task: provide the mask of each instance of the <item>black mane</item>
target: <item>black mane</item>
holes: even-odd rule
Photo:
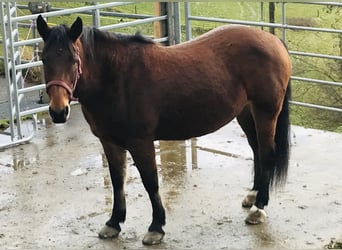
[[[150,38],[143,36],[141,32],[139,31],[134,34],[136,35],[130,35],[118,33],[111,33],[107,32],[104,34],[108,34],[109,37],[113,37],[113,38],[127,43],[131,43],[150,44],[154,44],[155,42]]]
[[[87,43],[93,43],[95,38],[96,39],[105,40],[110,40],[114,42],[120,42],[128,44],[134,43],[147,44],[154,44],[154,42],[152,39],[145,37],[139,32],[138,32],[134,35],[130,35],[118,33],[105,32],[93,27],[87,27],[83,29],[82,36],[82,40]]]
[[[134,35],[130,35],[119,33],[114,33],[110,32],[102,31],[94,27],[85,27],[82,32],[82,35],[81,40],[85,50],[92,56],[93,56],[94,46],[95,41],[106,41],[115,43],[119,43],[127,45],[137,44],[142,46],[150,44],[155,44],[155,43],[151,38],[145,37],[139,32],[138,32]]]

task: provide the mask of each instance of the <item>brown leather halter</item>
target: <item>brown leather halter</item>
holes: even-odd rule
[[[49,89],[51,86],[57,86],[62,87],[68,92],[69,100],[70,101],[78,101],[78,98],[74,97],[74,95],[73,95],[76,88],[77,83],[82,73],[81,60],[80,56],[79,55],[79,48],[75,45],[73,43],[73,46],[76,51],[77,56],[76,63],[78,64],[77,67],[77,71],[75,75],[75,79],[73,84],[71,84],[71,85],[62,80],[53,80],[49,81],[46,85],[46,89],[47,93]]]

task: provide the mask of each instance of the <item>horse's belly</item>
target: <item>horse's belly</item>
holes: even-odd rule
[[[195,118],[193,114],[188,117],[179,118],[175,117],[176,118],[169,117],[166,119],[161,119],[157,128],[156,133],[156,140],[183,140],[201,136],[207,134],[211,133],[215,131],[230,122],[236,115],[232,113],[230,114],[226,114],[219,117],[215,116],[209,116],[199,115]]]
[[[233,93],[231,96],[226,95],[214,94],[210,95],[210,93],[197,98],[193,98],[192,101],[188,100],[184,100],[169,108],[161,110],[159,117],[159,120],[155,135],[156,135],[156,139],[167,140],[182,140],[200,136],[211,133],[215,131],[228,123],[239,114],[247,103],[247,99],[242,91]]]

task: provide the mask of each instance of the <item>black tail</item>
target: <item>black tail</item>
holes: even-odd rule
[[[286,180],[288,169],[289,160],[290,154],[290,130],[289,107],[289,101],[291,98],[291,84],[289,80],[288,85],[284,99],[282,109],[280,113],[277,121],[275,139],[275,163],[274,176],[273,181],[275,185],[280,184],[284,184]]]

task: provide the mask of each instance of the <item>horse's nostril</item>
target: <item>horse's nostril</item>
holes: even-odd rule
[[[69,106],[67,106],[61,110],[56,111],[50,107],[49,108],[49,113],[54,123],[65,123],[69,116]]]

